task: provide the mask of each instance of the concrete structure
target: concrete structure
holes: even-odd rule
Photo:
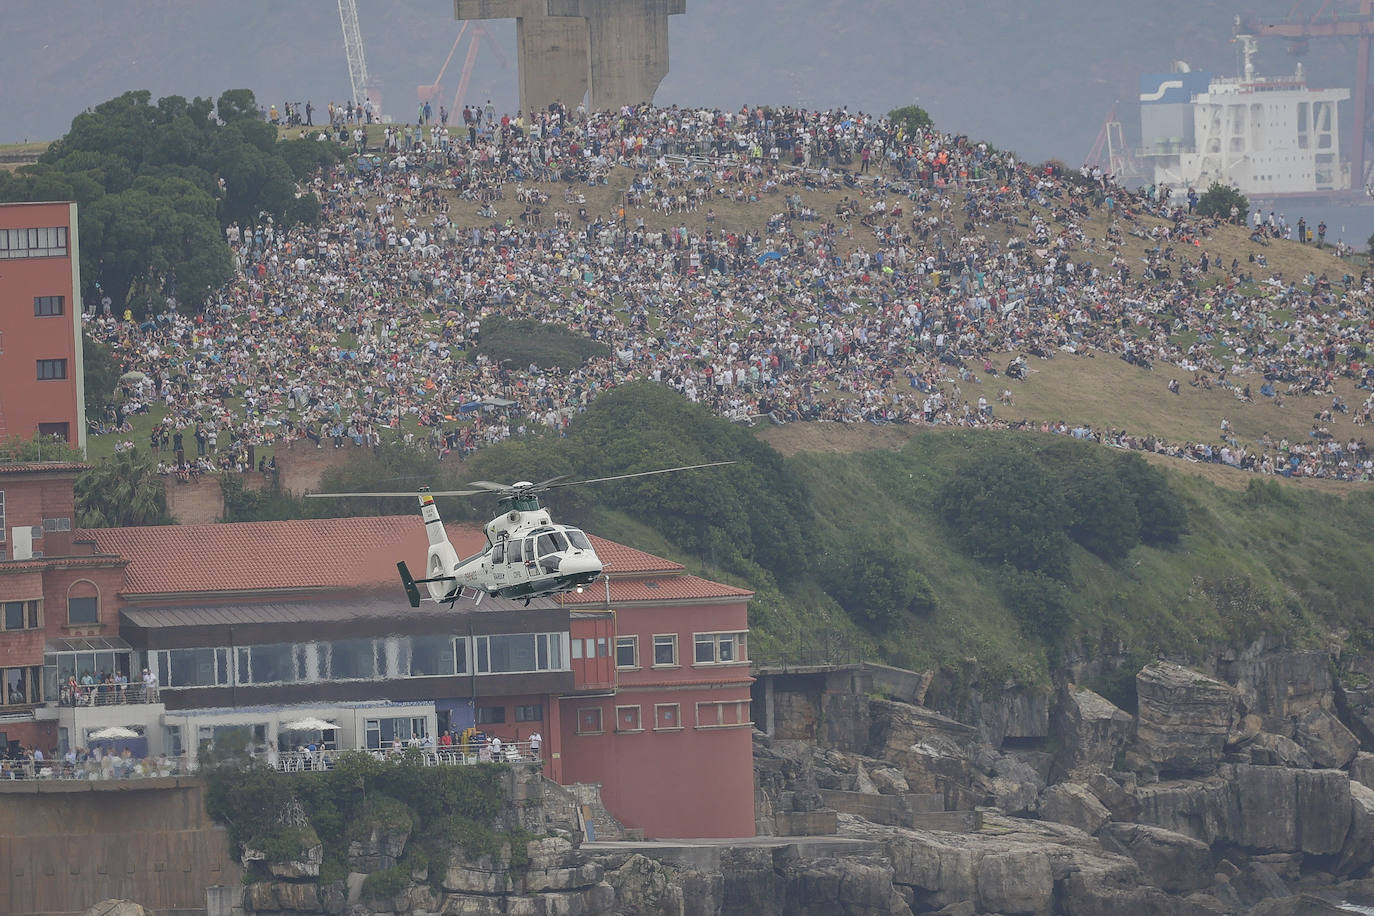
[[[520,107],[526,116],[556,101],[574,107],[583,100],[588,88],[587,31],[583,19],[573,17],[554,17],[547,14],[547,0],[455,0],[455,19],[470,20],[515,18],[516,24]],[[465,104],[470,100],[458,100]]]
[[[102,900],[131,899],[159,914],[205,913],[207,887],[242,888],[242,870],[230,854],[226,829],[211,822],[205,812],[203,782],[191,776],[120,781],[0,781],[0,914],[78,914]]]
[[[40,436],[55,436],[85,451],[86,440],[82,342],[81,338],[80,259],[78,241],[77,204],[66,202],[0,204],[0,442],[12,436],[27,440]]]
[[[456,19],[517,19],[521,109],[528,115],[557,100],[574,107],[587,91],[590,110],[605,110],[652,101],[655,91],[669,69],[668,16],[686,12],[686,0],[454,0]]]

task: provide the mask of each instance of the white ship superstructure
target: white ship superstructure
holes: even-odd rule
[[[1350,97],[1350,89],[1309,89],[1300,63],[1294,75],[1280,78],[1255,77],[1253,70],[1254,37],[1242,35],[1245,74],[1240,78],[1207,78],[1205,91],[1199,85],[1201,74],[1187,72],[1186,65],[1176,65],[1180,72],[1143,78],[1141,96],[1142,154],[1153,166],[1153,180],[1176,191],[1190,186],[1203,191],[1214,182],[1233,186],[1248,196],[1265,197],[1349,190],[1351,173],[1340,152],[1338,103]]]

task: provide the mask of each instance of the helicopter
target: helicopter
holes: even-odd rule
[[[582,590],[602,573],[604,566],[585,533],[578,528],[553,522],[538,496],[553,489],[730,465],[732,460],[572,481],[561,475],[536,483],[524,481],[506,484],[478,480],[470,482],[471,489],[438,491],[422,488],[417,491],[306,494],[314,498],[417,496],[429,544],[424,576],[415,579],[404,560],[396,563],[410,606],[418,608],[423,597],[452,607],[462,597],[469,596],[479,603],[484,596],[523,599],[526,605],[534,598]],[[460,558],[448,537],[434,502],[435,497],[482,495],[496,495],[499,514],[484,525],[486,549],[466,558]],[[419,587],[424,585],[427,596],[422,595]]]

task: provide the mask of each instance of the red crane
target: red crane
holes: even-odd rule
[[[503,69],[510,69],[507,60],[499,45],[484,25],[476,21],[464,21],[452,46],[449,53],[433,83],[417,86],[417,93],[420,103],[431,101],[438,96],[445,73],[465,35],[471,32],[458,86],[450,111],[457,111],[466,95],[479,48],[483,42],[495,53]]]
[[[1357,0],[1358,13],[1337,13],[1329,0],[1325,0],[1311,17],[1293,18],[1281,23],[1247,23],[1241,27],[1245,34],[1282,38],[1295,44],[1290,48],[1296,53],[1305,52],[1307,41],[1316,38],[1355,38],[1358,46],[1357,73],[1353,91],[1354,123],[1353,127],[1352,170],[1363,186],[1369,182],[1369,174],[1366,159],[1369,142],[1368,130],[1371,122],[1369,107],[1371,99],[1370,83],[1371,41],[1374,37],[1374,0]]]

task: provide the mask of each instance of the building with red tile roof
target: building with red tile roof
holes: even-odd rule
[[[559,781],[599,783],[605,805],[627,826],[657,837],[749,836],[754,832],[747,626],[749,591],[688,574],[681,564],[589,535],[606,573],[584,591],[524,602],[490,597],[410,608],[397,576],[396,561],[422,562],[428,545],[419,515],[400,516],[85,530],[70,533],[70,569],[92,562],[118,578],[100,589],[97,634],[112,638],[101,650],[72,644],[65,624],[43,632],[26,651],[44,691],[27,710],[68,743],[83,744],[96,712],[143,733],[148,752],[191,753],[229,728],[249,728],[254,745],[289,749],[293,736],[285,726],[308,710],[340,725],[333,736],[338,747],[379,747],[400,740],[479,730],[510,743],[540,734],[546,775]],[[101,692],[63,686],[102,661],[138,680],[145,666],[158,683],[157,695],[133,693],[114,711],[77,706]],[[449,524],[445,528],[459,555],[478,553],[487,546],[480,528]],[[0,583],[18,580],[32,560],[0,562]],[[0,631],[0,653],[10,639]]]

